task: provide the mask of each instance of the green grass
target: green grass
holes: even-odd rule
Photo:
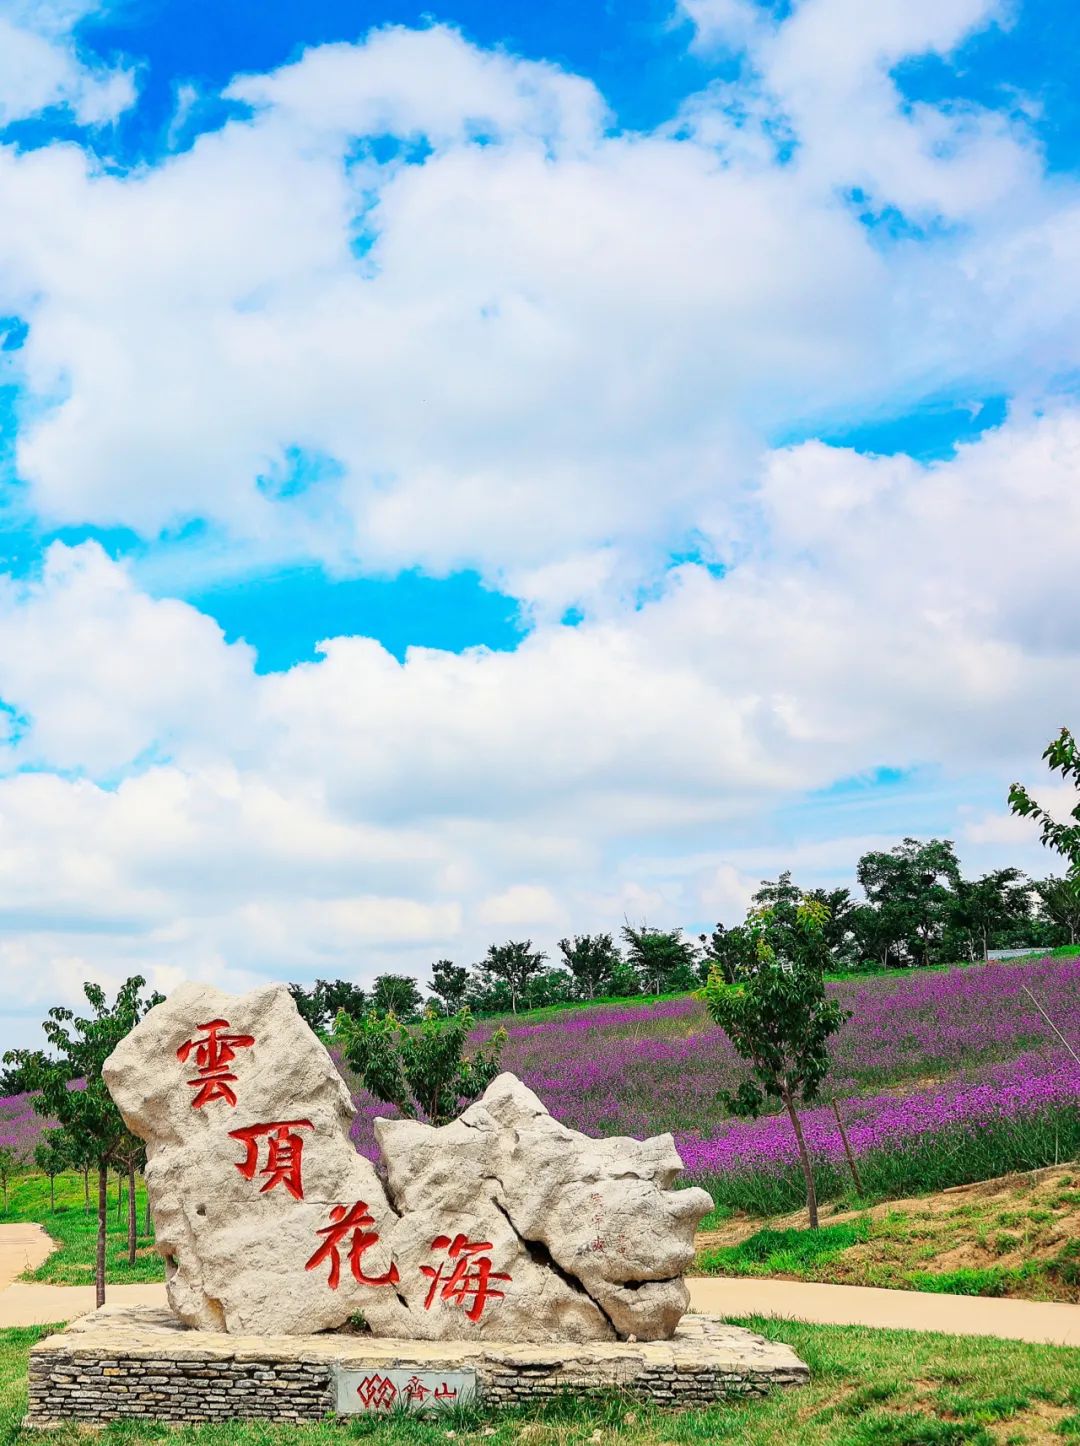
[[[758,1231],[739,1244],[702,1251],[695,1268],[706,1274],[733,1275],[792,1275],[805,1276],[851,1247],[868,1239],[871,1227],[868,1218],[855,1221],[822,1226],[817,1229],[765,1229]]]
[[[1071,1166],[975,1185],[968,1191],[941,1194],[885,1205],[859,1201],[850,1215],[831,1221],[826,1210],[821,1228],[815,1232],[783,1216],[756,1230],[745,1217],[721,1226],[721,1241],[699,1252],[694,1273],[742,1276],[775,1276],[825,1282],[945,1293],[1080,1302],[1080,1192],[1070,1187],[1077,1174]]]
[[[173,1446],[313,1446],[368,1440],[389,1446],[431,1446],[447,1442],[565,1446],[597,1440],[619,1446],[674,1446],[723,1441],[738,1446],[996,1446],[1000,1443],[1067,1441],[1080,1438],[1080,1350],[985,1339],[752,1319],[740,1323],[790,1344],[812,1369],[812,1384],[798,1390],[777,1392],[765,1400],[736,1401],[704,1410],[663,1412],[625,1395],[589,1402],[569,1398],[542,1409],[486,1415],[480,1410],[437,1421],[401,1418],[279,1426],[256,1422],[175,1429],[143,1423],[109,1426],[90,1438],[109,1446],[162,1440]],[[88,1439],[84,1427],[24,1434],[19,1425],[24,1409],[28,1346],[48,1328],[0,1332],[0,1446],[73,1446]]]
[[[596,1007],[620,1006],[627,1007],[638,1005],[644,1007],[663,1001],[685,997],[686,991],[675,991],[661,994],[642,994],[626,996],[605,995],[589,1000],[566,1001],[532,1009],[522,1009],[515,1015],[500,1011],[489,1015],[483,1012],[479,1017],[513,1023],[539,1023],[569,1011],[575,1012]],[[896,977],[909,973],[940,973],[983,964],[981,959],[918,966],[912,969],[876,966],[825,971],[824,977],[828,983],[884,976]],[[1064,958],[1080,955],[1080,944],[1037,949],[1016,958],[999,961],[1004,964],[1045,957]]]
[[[93,1282],[97,1232],[96,1181],[92,1178],[90,1210],[85,1209],[83,1177],[76,1173],[56,1178],[56,1211],[51,1210],[48,1178],[34,1173],[13,1177],[9,1184],[7,1209],[0,1212],[0,1222],[29,1221],[40,1223],[59,1246],[38,1269],[26,1273],[24,1279],[60,1285],[85,1285]],[[164,1279],[163,1261],[153,1251],[153,1236],[142,1233],[145,1222],[145,1189],[139,1180],[136,1192],[139,1232],[137,1246],[139,1252],[134,1267],[127,1263],[127,1210],[126,1185],[121,1219],[116,1218],[116,1180],[111,1180],[107,1242],[106,1279],[114,1283],[156,1282]]]

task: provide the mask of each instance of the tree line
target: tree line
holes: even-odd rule
[[[443,958],[432,964],[425,991],[415,977],[390,972],[379,976],[369,991],[347,981],[318,981],[310,989],[296,983],[289,987],[303,1018],[318,1031],[330,1030],[339,1012],[358,1019],[370,1010],[415,1020],[429,1004],[446,1017],[466,1008],[476,1015],[494,1015],[590,999],[679,992],[699,988],[715,968],[729,979],[754,955],[755,922],[763,908],[794,905],[803,898],[821,906],[822,928],[814,935],[819,967],[826,971],[905,968],[984,958],[990,949],[1016,947],[1050,948],[1080,940],[1080,883],[1075,876],[1031,880],[1017,868],[1001,868],[972,879],[965,878],[951,840],[908,838],[888,850],[868,851],[857,861],[856,876],[863,898],[847,887],[802,889],[787,870],[775,881],[761,881],[744,923],[692,937],[682,929],[624,924],[617,937],[607,931],[560,939],[553,959],[527,939],[491,945],[482,960],[468,967]]]

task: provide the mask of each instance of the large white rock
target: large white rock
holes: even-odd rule
[[[281,985],[235,996],[188,983],[151,1011],[105,1062],[105,1080],[127,1124],[147,1145],[147,1182],[159,1251],[165,1256],[169,1302],[182,1321],[198,1328],[260,1334],[306,1334],[339,1326],[359,1312],[376,1335],[412,1338],[583,1342],[632,1335],[644,1340],[671,1336],[688,1302],[682,1274],[692,1257],[694,1228],[713,1203],[703,1190],[670,1188],[682,1168],[671,1138],[595,1140],[561,1126],[515,1076],[502,1074],[459,1119],[440,1129],[413,1121],[377,1121],[376,1132],[387,1171],[386,1185],[348,1138],[354,1108],[340,1073]]]

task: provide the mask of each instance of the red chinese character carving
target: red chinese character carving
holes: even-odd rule
[[[387,1377],[376,1374],[364,1379],[357,1388],[357,1394],[364,1407],[390,1411],[398,1393],[392,1381]]]
[[[431,1388],[424,1385],[417,1376],[413,1375],[406,1384],[404,1391],[406,1402],[416,1401],[422,1404],[426,1396],[431,1394]]]
[[[457,1394],[457,1389],[449,1386],[446,1382],[442,1382],[436,1389],[434,1393],[434,1399],[437,1401],[452,1401],[456,1400]]]
[[[189,1039],[176,1050],[177,1058],[185,1063],[194,1049],[197,1077],[186,1082],[197,1090],[192,1102],[193,1108],[200,1108],[210,1100],[221,1098],[234,1107],[238,1102],[231,1086],[238,1078],[226,1068],[234,1060],[237,1049],[252,1046],[255,1042],[252,1036],[240,1034],[222,1034],[221,1031],[229,1029],[229,1021],[222,1019],[216,1019],[197,1026],[198,1031],[207,1031],[205,1037]]]
[[[443,1280],[444,1261],[437,1269],[431,1266],[421,1265],[420,1270],[432,1280],[424,1304],[424,1309],[430,1309],[438,1296],[443,1300],[462,1305],[469,1320],[476,1323],[479,1319],[488,1298],[503,1298],[504,1292],[491,1287],[491,1281],[511,1281],[511,1276],[505,1273],[493,1272],[490,1258],[482,1254],[493,1249],[491,1242],[471,1242],[460,1233],[451,1240],[449,1236],[437,1236],[429,1248],[446,1250],[449,1257],[454,1263],[451,1273]],[[466,1308],[464,1302],[471,1296],[471,1302]]]
[[[306,1263],[306,1270],[312,1269],[328,1258],[330,1262],[328,1284],[331,1289],[337,1289],[340,1281],[340,1247],[351,1230],[352,1239],[348,1255],[349,1264],[353,1275],[360,1284],[378,1286],[398,1283],[400,1277],[396,1265],[392,1263],[384,1275],[370,1278],[363,1273],[362,1256],[364,1251],[379,1240],[378,1233],[367,1229],[375,1223],[365,1202],[360,1201],[348,1209],[343,1205],[335,1205],[330,1212],[331,1224],[315,1232],[327,1238]]]
[[[228,1132],[231,1137],[243,1142],[246,1147],[246,1158],[235,1166],[248,1181],[254,1178],[259,1156],[259,1138],[267,1135],[267,1163],[261,1173],[268,1178],[259,1193],[266,1193],[280,1182],[297,1201],[304,1199],[301,1173],[302,1137],[292,1131],[302,1128],[314,1128],[308,1119],[254,1125]]]

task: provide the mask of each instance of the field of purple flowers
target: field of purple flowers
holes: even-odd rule
[[[893,1198],[1080,1156],[1080,1070],[1024,990],[1029,990],[1080,1054],[1080,957],[1011,962],[847,980],[828,986],[853,1014],[832,1043],[833,1066],[825,1098],[840,1103],[867,1196]],[[502,1060],[534,1089],[559,1120],[590,1133],[643,1135],[671,1129],[692,1178],[710,1189],[718,1203],[770,1215],[795,1208],[803,1197],[790,1123],[780,1115],[747,1122],[727,1118],[717,1094],[736,1085],[743,1067],[698,1000],[686,997],[644,1005],[601,1006],[557,1013],[538,1022],[505,1020],[510,1038]],[[852,1189],[832,1108],[826,1105],[805,1112],[822,1198],[837,1198]],[[370,1120],[386,1109],[361,1094],[355,1136],[359,1149],[374,1154]],[[477,1035],[489,1036],[496,1023],[485,1021]]]
[[[32,1097],[28,1092],[0,1098],[0,1150],[9,1151],[16,1162],[23,1164],[32,1159],[34,1149],[45,1123],[33,1108]]]
[[[851,979],[827,986],[853,1014],[832,1042],[832,1068],[823,1102],[803,1116],[823,1199],[850,1194],[852,1185],[830,1101],[839,1100],[867,1196],[893,1198],[1080,1157],[1080,1068],[1034,1004],[1032,994],[1080,1055],[1080,957],[1061,957]],[[537,1019],[484,1021],[476,1035],[484,1039],[502,1022],[510,1034],[502,1061],[537,1092],[558,1119],[588,1133],[645,1135],[670,1129],[675,1135],[690,1178],[706,1185],[718,1203],[769,1215],[798,1207],[803,1189],[789,1122],[779,1114],[756,1121],[730,1120],[717,1096],[736,1085],[743,1069],[723,1032],[711,1023],[701,1003],[690,996],[652,1003],[583,1007]],[[27,1095],[0,1098],[0,1146],[29,1161],[43,1125]],[[361,1151],[374,1157],[373,1118],[393,1111],[359,1091],[353,1137]]]

